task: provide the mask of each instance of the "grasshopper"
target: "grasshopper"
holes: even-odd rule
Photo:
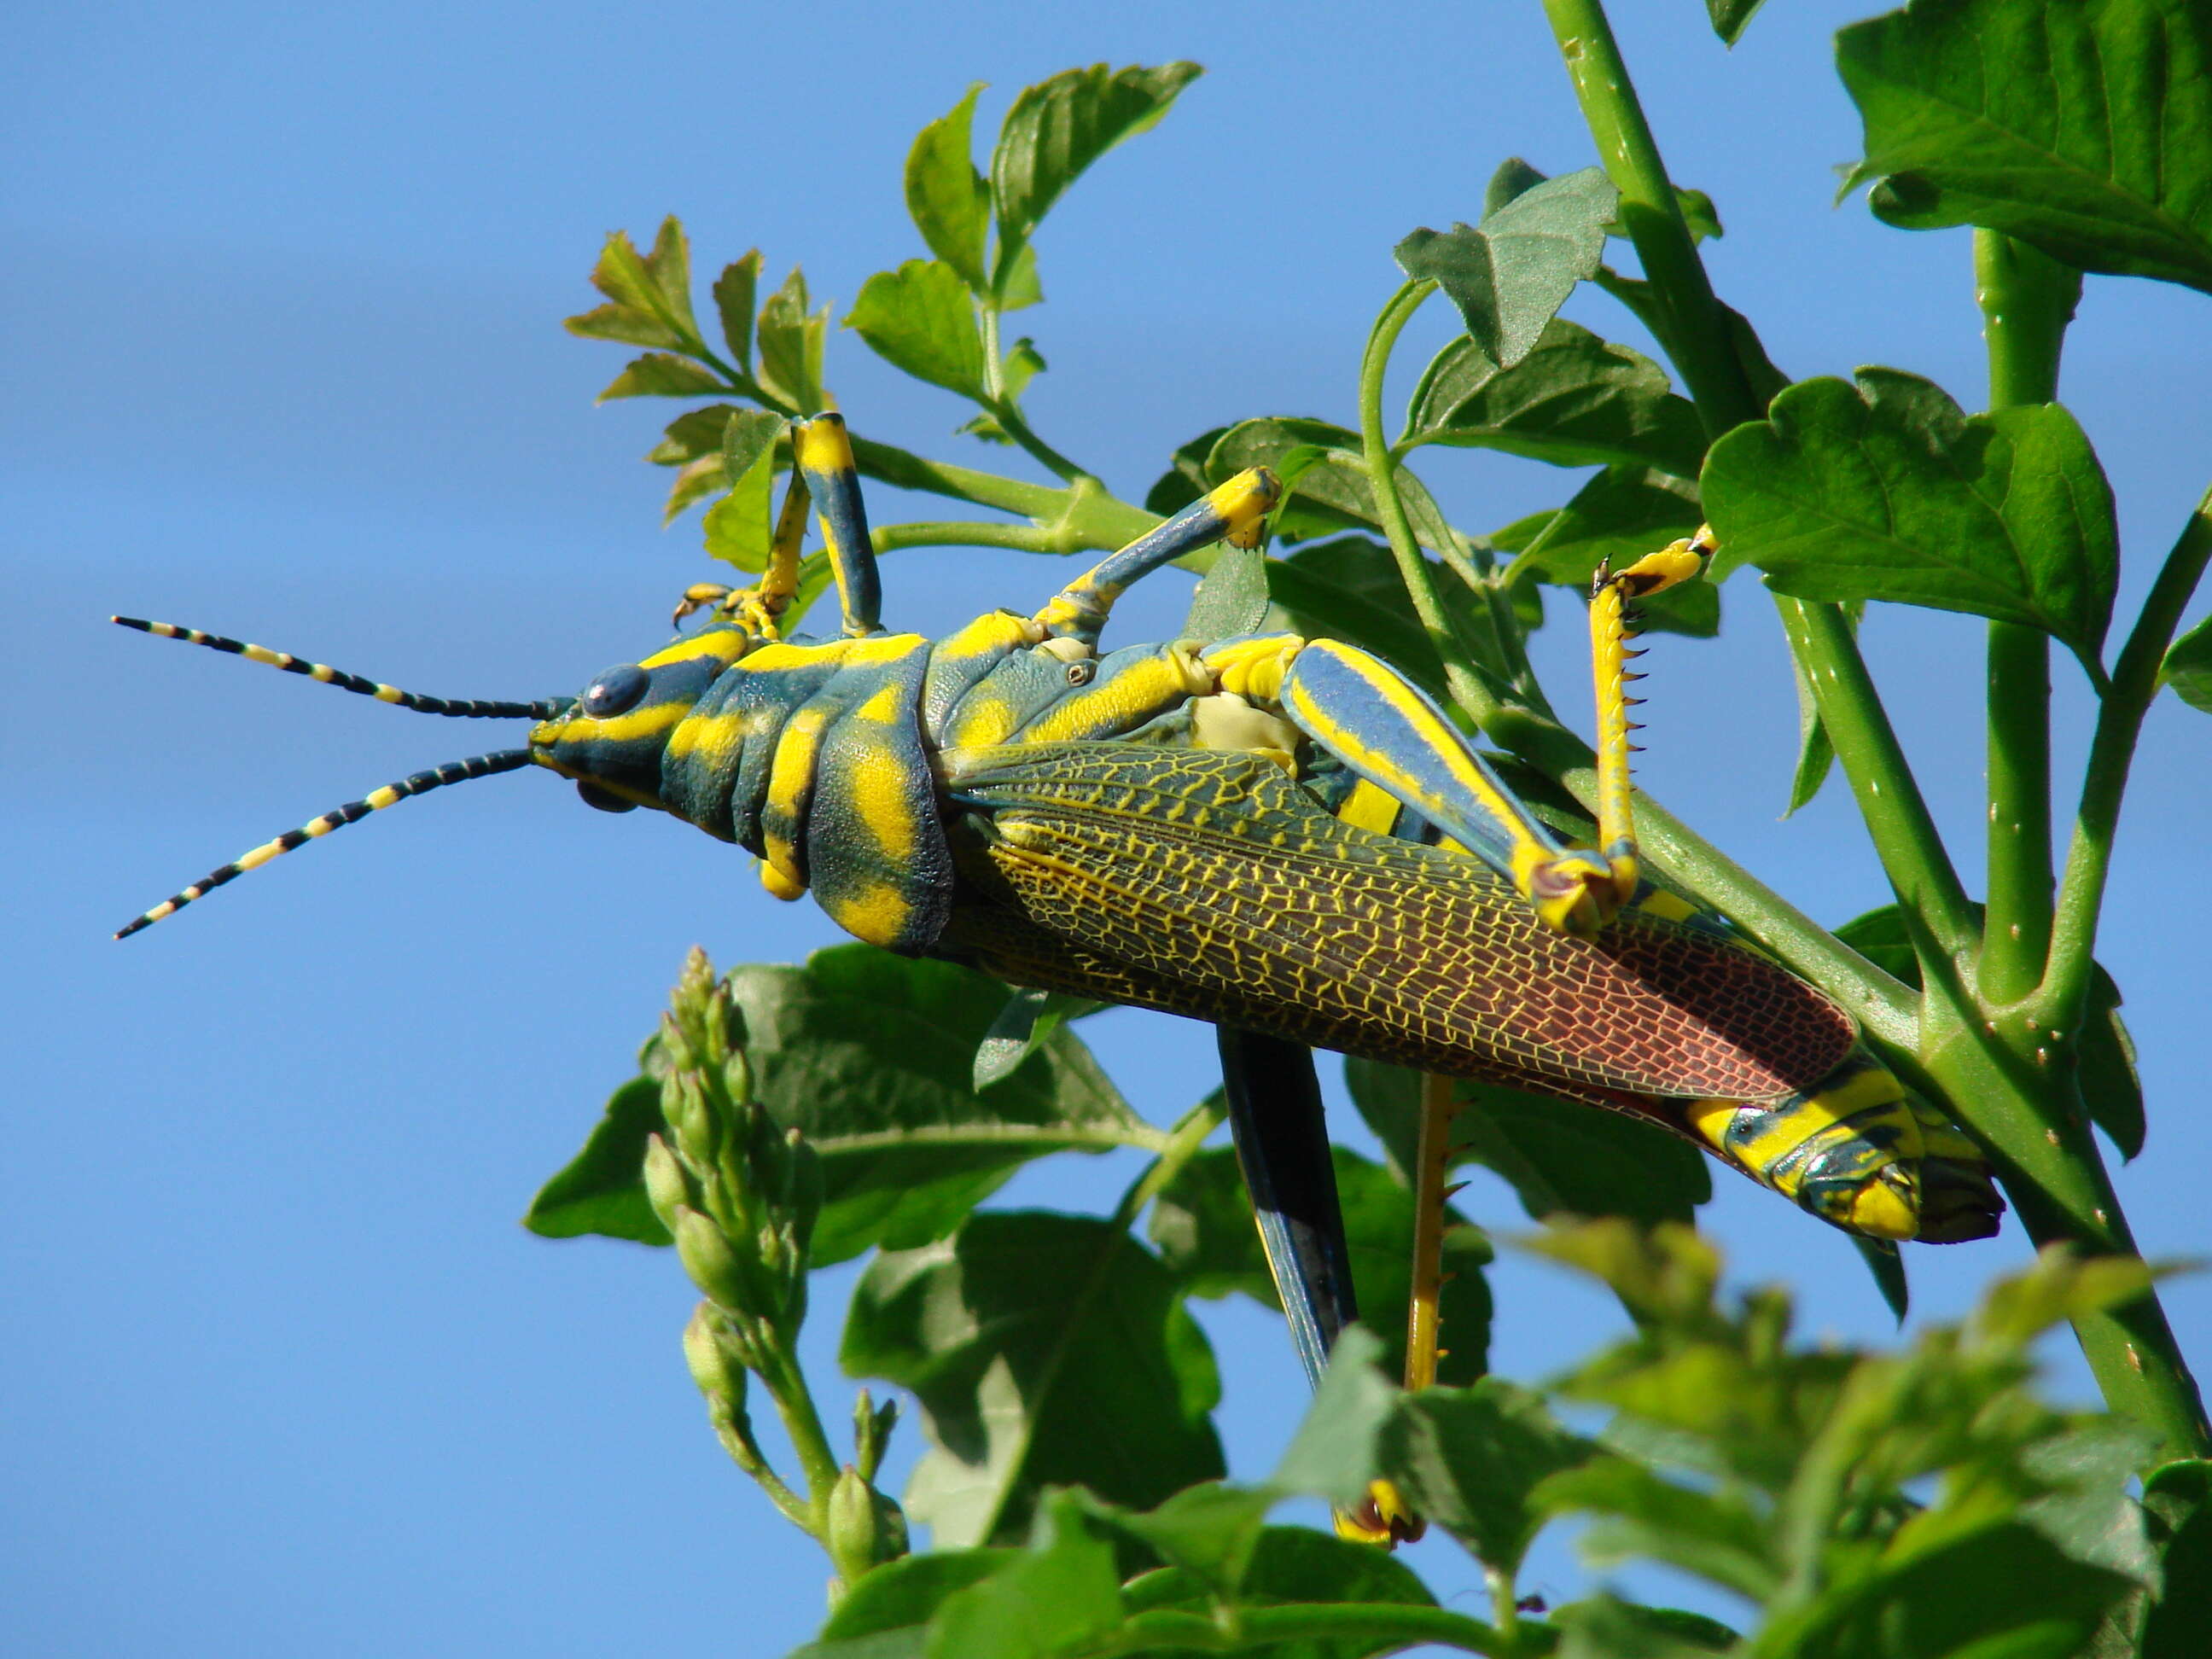
[[[465,703],[430,698],[199,631],[118,617],[125,625],[234,653],[425,713],[533,720],[526,744],[416,774],[264,843],[139,916],[118,936],[136,932],[272,858],[401,799],[451,783],[536,765],[571,780],[595,808],[662,810],[757,854],[766,889],[785,900],[806,893],[857,939],[973,965],[1010,983],[1196,1017],[1220,1028],[1233,1131],[1302,1364],[1316,1380],[1338,1331],[1357,1315],[1310,1047],[1407,1065],[1426,1073],[1408,1385],[1434,1378],[1437,1240],[1453,1078],[1477,1078],[1656,1122],[1832,1224],[1875,1240],[1952,1242],[1990,1236],[2003,1207],[1977,1149],[1872,1056],[1845,1011],[1710,915],[1642,878],[1632,829],[1625,687],[1636,599],[1698,574],[1710,544],[1694,538],[1598,579],[1591,611],[1601,738],[1597,848],[1563,846],[1419,687],[1374,655],[1340,641],[1273,633],[1098,649],[1116,597],[1151,570],[1216,541],[1257,546],[1282,489],[1264,468],[1241,474],[1087,572],[1033,613],[993,611],[939,641],[884,629],[874,557],[844,422],[826,414],[792,425],[793,475],[767,569],[753,588],[693,587],[677,612],[708,615],[655,653],[596,674],[574,699]],[[809,507],[815,507],[842,611],[837,638],[784,637]],[[1382,1540],[1416,1527],[1383,1494],[1346,1529]]]

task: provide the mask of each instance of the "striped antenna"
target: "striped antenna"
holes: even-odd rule
[[[119,940],[157,922],[214,890],[291,850],[401,800],[443,786],[514,770],[532,763],[532,750],[519,749],[493,752],[446,764],[381,787],[259,846],[222,866],[138,917],[112,936]]]
[[[453,717],[550,719],[573,707],[573,699],[555,699],[526,702],[445,699],[423,696],[259,646],[173,624],[118,616],[110,618],[115,623],[160,637],[176,639],[233,654],[418,712]]]

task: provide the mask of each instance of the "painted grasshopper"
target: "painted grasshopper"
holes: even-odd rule
[[[574,699],[462,704],[422,697],[264,649],[157,623],[125,624],[228,651],[428,713],[534,720],[527,744],[414,775],[257,848],[133,921],[131,933],[266,860],[399,799],[449,783],[535,764],[571,779],[594,807],[661,809],[758,855],[768,890],[788,900],[807,891],[848,932],[893,951],[955,959],[1022,985],[1200,1018],[1220,1027],[1236,1139],[1302,1361],[1315,1376],[1354,1306],[1310,1045],[1629,1113],[1681,1135],[1831,1224],[1873,1239],[1948,1242],[1989,1236],[2002,1207],[1975,1147],[1880,1066],[1843,1010],[1708,915],[1640,878],[1629,811],[1626,663],[1634,598],[1698,573],[1705,549],[1682,543],[1597,583],[1592,608],[1601,743],[1600,851],[1562,847],[1420,690],[1381,659],[1340,642],[1274,634],[1097,649],[1116,596],[1157,567],[1217,540],[1255,546],[1281,490],[1264,469],[1243,474],[1088,572],[1032,615],[994,611],[939,641],[883,630],[873,555],[843,421],[829,414],[792,426],[794,468],[768,570],[752,589],[693,588],[678,614],[708,610],[708,622],[645,658],[602,672]],[[1450,1097],[1432,1081],[1425,1122],[1410,1382],[1433,1377],[1436,1243]],[[809,503],[817,507],[843,613],[837,639],[783,638]]]

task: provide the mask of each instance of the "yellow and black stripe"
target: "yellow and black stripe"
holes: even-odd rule
[[[210,891],[293,849],[403,799],[443,786],[518,769],[533,762],[530,749],[496,751],[439,766],[379,788],[257,847],[213,872],[135,919],[112,936],[120,940],[168,916]]]
[[[570,698],[522,702],[492,700],[449,700],[409,692],[392,685],[264,647],[170,623],[115,616],[112,623],[159,637],[175,639],[232,654],[415,711],[456,718],[549,719],[570,706]]]

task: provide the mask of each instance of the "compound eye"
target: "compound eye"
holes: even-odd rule
[[[580,702],[581,713],[591,718],[605,718],[622,714],[635,706],[647,690],[651,678],[645,670],[635,665],[624,665],[608,669],[594,678],[585,690]]]
[[[603,811],[619,813],[635,810],[636,803],[613,794],[600,786],[588,781],[579,781],[577,789],[580,798],[586,805]]]

